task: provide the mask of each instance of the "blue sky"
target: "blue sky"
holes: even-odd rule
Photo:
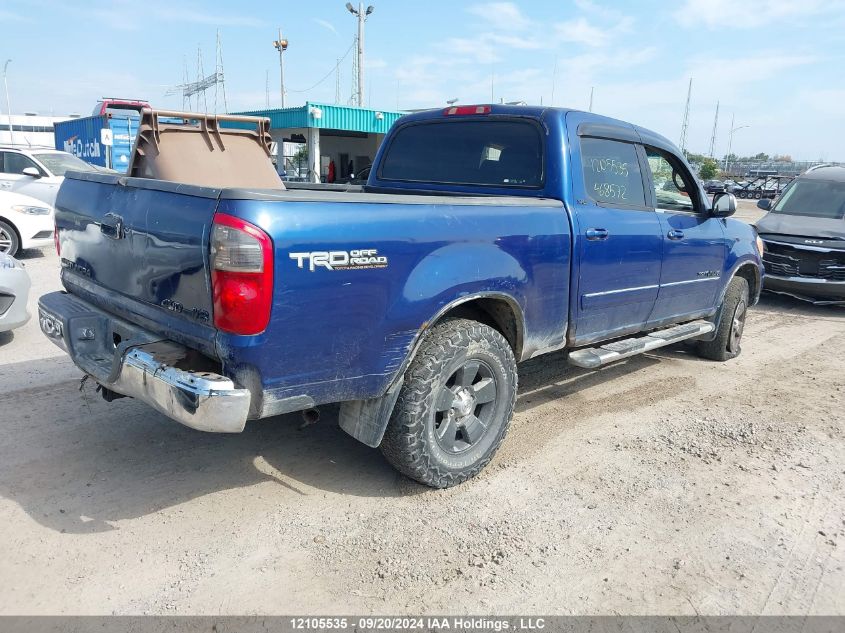
[[[489,102],[493,98],[587,109],[591,87],[595,87],[594,111],[648,126],[678,142],[689,78],[694,77],[687,147],[694,151],[708,151],[717,99],[720,107],[716,154],[725,153],[732,113],[738,126],[751,126],[735,132],[733,148],[736,153],[790,154],[797,159],[845,160],[845,0],[694,0],[619,2],[538,0],[514,2],[370,0],[376,5],[366,30],[366,103],[380,109],[435,107],[456,96],[462,103]],[[278,106],[278,57],[271,44],[280,25],[291,46],[285,55],[288,104],[335,100],[335,62],[350,48],[357,25],[340,0],[254,2],[129,0],[0,0],[0,62],[10,57],[9,81],[13,110],[46,113],[89,112],[100,95],[143,97],[158,107],[181,107],[181,97],[165,97],[167,86],[182,82],[185,58],[194,79],[198,44],[202,46],[206,73],[213,71],[215,29],[221,28],[229,110],[264,108],[266,71],[270,72],[270,104]],[[352,92],[352,52],[341,65],[341,102],[346,103]],[[328,79],[310,91],[303,92],[329,73]]]

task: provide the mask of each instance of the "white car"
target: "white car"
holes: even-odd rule
[[[67,152],[57,150],[0,146],[0,192],[9,191],[26,195],[45,202],[50,206],[54,206],[57,193],[67,171],[95,171],[97,168]]]
[[[22,264],[12,257],[0,252],[0,332],[8,331],[24,325],[29,319],[30,315],[27,310],[27,303],[28,295],[31,285],[30,279]]]
[[[22,194],[0,191],[0,252],[14,257],[21,249],[36,248],[47,246],[54,244],[54,211],[53,207],[40,200]]]

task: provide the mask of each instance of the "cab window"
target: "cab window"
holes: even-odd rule
[[[584,181],[587,195],[597,202],[610,206],[621,207],[645,208],[646,204],[641,172],[636,147],[632,144],[613,140],[584,137],[581,140],[581,158]]]
[[[661,210],[678,211],[693,213],[697,212],[696,203],[696,185],[689,173],[677,158],[663,151],[648,147],[646,151],[649,168],[651,172],[655,204],[656,208]]]

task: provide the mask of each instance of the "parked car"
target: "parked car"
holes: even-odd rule
[[[739,355],[747,308],[757,302],[762,281],[761,246],[751,226],[731,218],[737,201],[726,193],[711,203],[678,148],[664,137],[634,125],[590,113],[543,107],[472,105],[404,115],[388,132],[362,191],[326,190],[319,185],[293,190],[211,186],[213,178],[235,178],[213,161],[246,164],[248,156],[210,153],[189,162],[206,168],[203,188],[148,178],[73,173],[60,190],[56,215],[64,291],[43,295],[39,303],[41,329],[97,382],[107,401],[129,394],[193,429],[241,432],[247,421],[338,402],[340,428],[381,452],[402,473],[432,487],[453,486],[475,475],[487,464],[503,440],[517,399],[517,362],[566,348],[570,364],[589,369],[686,339],[702,357],[723,362]],[[155,122],[153,112],[148,124],[157,136],[139,136],[132,168],[151,175],[186,161],[147,150],[146,142],[179,154],[172,138],[188,132]],[[255,135],[255,165],[265,164],[268,150]],[[655,190],[655,178],[674,183],[675,191]],[[241,118],[260,128],[265,120]],[[218,130],[224,136],[245,130]]]
[[[91,171],[96,168],[66,152],[49,149],[25,149],[18,147],[0,147],[0,192],[7,191],[23,194],[47,203],[50,207],[54,206],[57,193],[67,171],[71,170],[84,171]]]
[[[22,264],[12,257],[0,251],[0,332],[6,332],[24,325],[31,318],[27,308],[28,295],[31,285],[30,279]]]
[[[757,222],[757,228],[765,247],[763,258],[766,271],[765,289],[818,303],[845,303],[845,166],[821,166],[812,168],[791,182],[775,202],[765,199],[759,200],[757,206],[770,212]]]
[[[706,180],[703,185],[706,193],[711,194],[721,193],[726,191],[726,186],[722,181],[716,180]]]
[[[52,207],[39,200],[20,194],[0,190],[0,252],[14,257],[21,249],[36,248],[52,245],[54,241],[54,212]]]

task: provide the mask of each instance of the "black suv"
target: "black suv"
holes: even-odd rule
[[[726,187],[724,182],[717,180],[707,180],[702,184],[707,194],[712,194],[721,193],[726,191]]]
[[[790,183],[774,202],[762,198],[756,206],[769,211],[755,226],[764,243],[765,286],[767,290],[789,295],[819,304],[845,304],[845,166],[819,166],[810,169]]]

